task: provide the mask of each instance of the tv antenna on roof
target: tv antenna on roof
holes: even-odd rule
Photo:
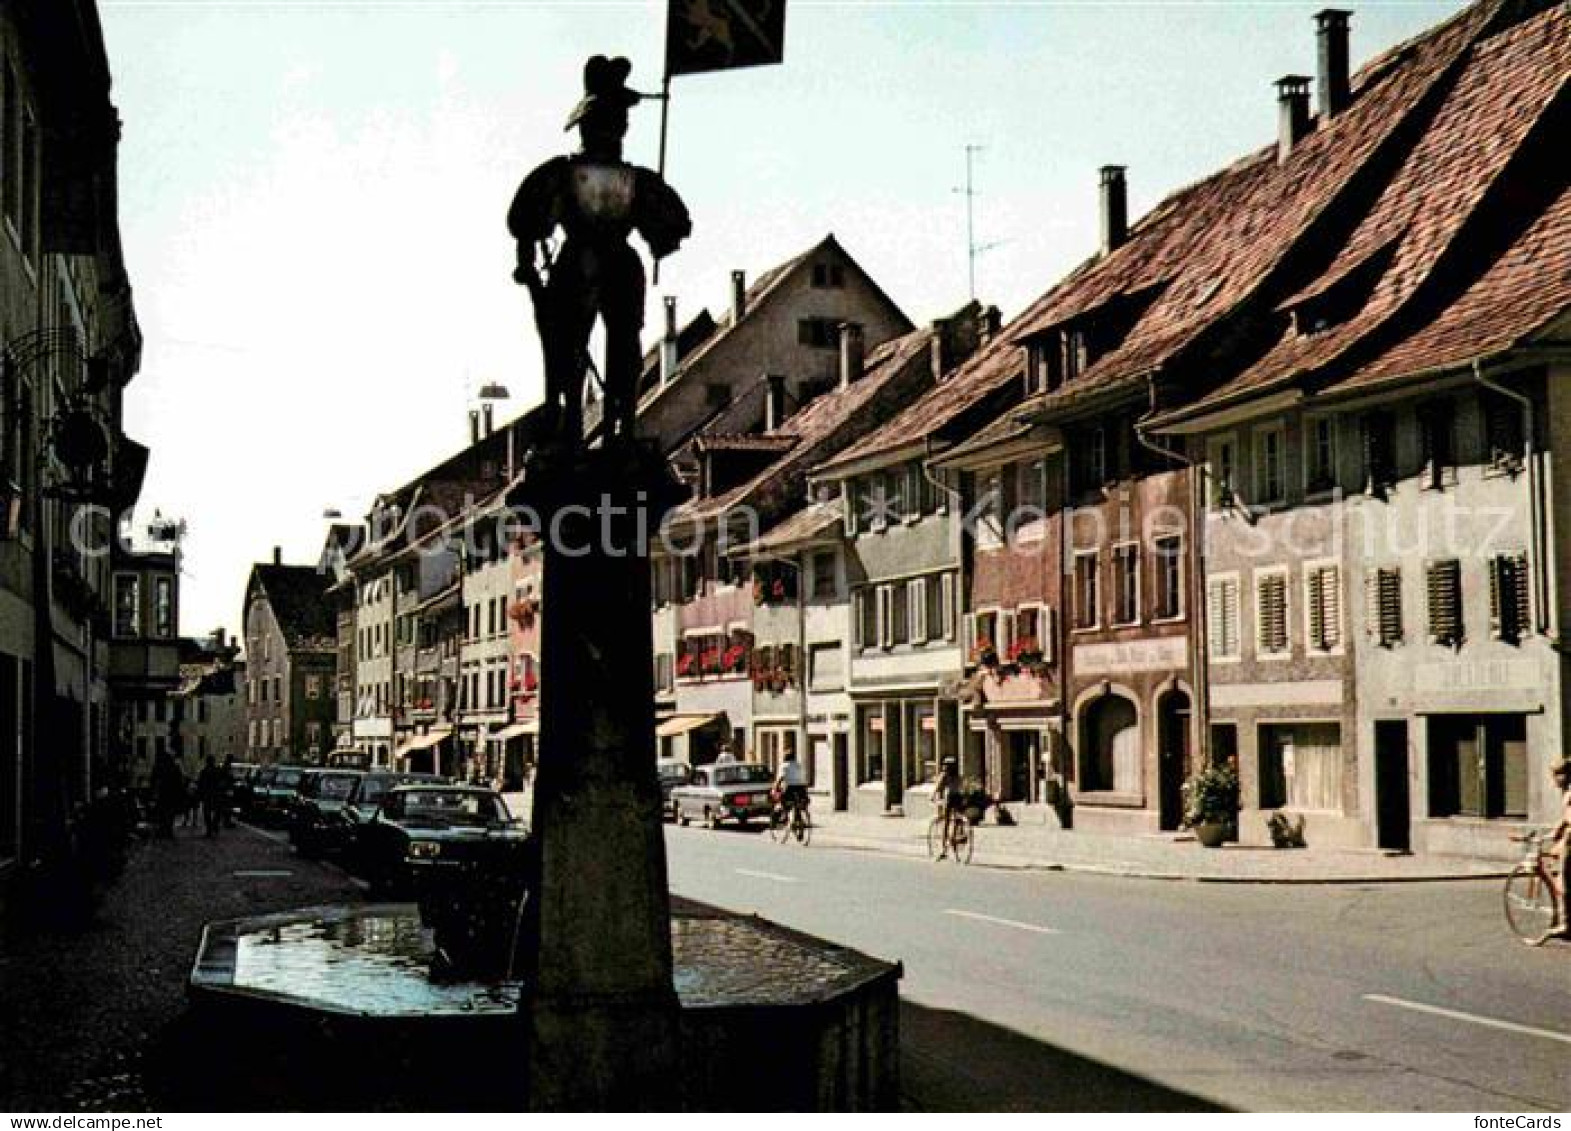
[[[1002,240],[981,244],[976,241],[975,232],[974,207],[975,199],[981,194],[975,189],[974,170],[975,155],[983,151],[984,147],[974,143],[964,145],[966,172],[964,188],[956,187],[950,191],[964,196],[966,203],[966,225],[968,272],[968,291],[970,300],[975,301],[977,296],[976,281],[976,264],[980,256],[1006,242]]]

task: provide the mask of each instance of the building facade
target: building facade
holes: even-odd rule
[[[272,562],[254,564],[247,586],[244,613],[247,670],[246,691],[246,761],[262,764],[326,765],[335,748],[334,727],[337,712],[336,671],[338,653],[337,614],[331,593],[332,579],[316,565],[286,565],[276,547]]]

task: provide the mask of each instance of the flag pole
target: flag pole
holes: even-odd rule
[[[662,81],[661,110],[657,174],[664,180],[666,162],[671,80],[668,67]],[[656,257],[653,268],[653,284],[658,286],[660,279],[660,260]]]

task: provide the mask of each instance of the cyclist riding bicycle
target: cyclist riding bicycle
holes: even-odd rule
[[[788,752],[781,766],[775,785],[782,815],[789,817],[794,808],[799,808],[805,813],[809,805],[805,771],[794,752]]]
[[[1551,928],[1551,933],[1571,938],[1571,918],[1568,914],[1568,903],[1571,899],[1567,885],[1571,878],[1571,758],[1564,759],[1551,769],[1552,778],[1562,794],[1561,819],[1548,836],[1549,846],[1558,854],[1558,872],[1559,890],[1555,921]]]
[[[932,797],[935,810],[946,818],[946,833],[938,859],[942,860],[947,856],[950,839],[950,831],[956,823],[965,819],[962,814],[964,798],[959,776],[957,760],[951,757],[943,760],[939,773],[935,779]]]

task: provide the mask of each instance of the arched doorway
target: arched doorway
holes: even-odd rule
[[[1182,785],[1190,771],[1190,734],[1191,706],[1189,694],[1181,688],[1174,687],[1162,694],[1157,703],[1157,724],[1159,799],[1159,827],[1164,830],[1175,830],[1181,827],[1183,816]]]
[[[1138,713],[1134,702],[1119,694],[1107,692],[1088,704],[1082,715],[1081,734],[1081,788],[1085,791],[1106,791],[1133,794],[1140,792],[1140,749]]]

